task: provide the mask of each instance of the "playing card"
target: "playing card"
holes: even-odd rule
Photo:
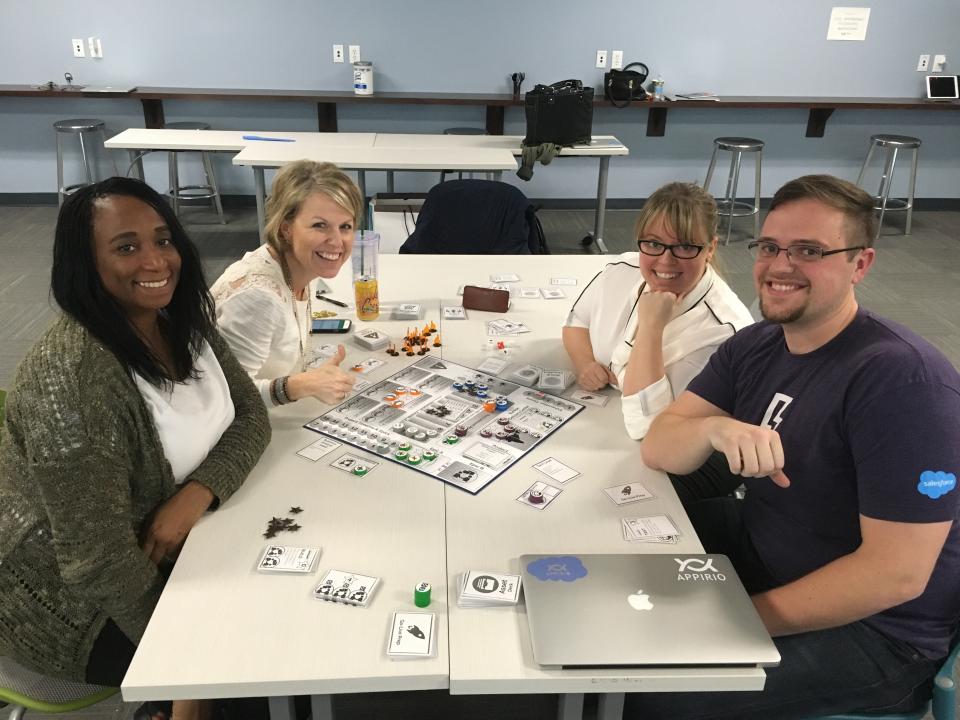
[[[542,510],[555,500],[562,491],[561,489],[548,485],[543,482],[537,481],[521,494],[516,500],[535,509]]]
[[[552,457],[543,460],[533,465],[533,468],[546,475],[552,479],[560,483],[564,483],[579,476],[581,473],[566,465]]]
[[[679,537],[679,531],[671,519],[665,514],[645,517],[633,518],[624,518],[622,522],[626,538],[632,541],[651,541],[668,542],[661,538]]]
[[[513,370],[508,374],[507,379],[529,386],[533,386],[539,380],[541,369],[534,365],[526,364]]]
[[[467,319],[466,309],[461,306],[443,306],[443,319],[450,320],[463,320]]]
[[[602,489],[603,491],[616,505],[627,504],[644,500],[651,499],[655,496],[642,485],[638,483],[629,483],[631,484],[618,485]]]
[[[308,369],[320,366],[326,362],[331,357],[337,354],[339,350],[338,345],[328,344],[322,344],[311,349],[309,357],[305,363],[305,367]]]
[[[520,298],[525,298],[536,299],[541,297],[541,292],[539,288],[535,287],[523,287],[518,289],[518,293]]]
[[[436,654],[434,639],[434,631],[436,624],[436,613],[410,612],[395,612],[392,617],[386,652],[389,658],[397,660],[430,657]]]
[[[514,575],[472,570],[461,575],[458,605],[465,607],[478,607],[496,605],[510,605],[518,602],[521,585],[521,576]]]
[[[307,459],[315,462],[325,455],[342,445],[341,443],[326,437],[323,437],[318,440],[296,452],[298,455]]]
[[[490,375],[495,376],[507,366],[507,361],[501,358],[493,357],[486,359],[475,368],[481,372]]]
[[[303,573],[310,573],[314,571],[316,563],[320,556],[321,549],[316,547],[301,547],[268,545],[265,549],[260,558],[257,569],[266,572]]]
[[[334,569],[329,571],[324,577],[313,593],[315,598],[328,601],[338,602],[363,607],[367,605],[379,581],[378,577],[368,576]]]
[[[602,407],[606,405],[609,399],[609,396],[577,389],[570,394],[571,399],[597,406]]]
[[[564,291],[559,288],[542,288],[541,291],[542,296],[546,299],[560,299],[566,297]]]
[[[551,277],[550,281],[551,285],[560,285],[577,286],[577,279],[569,277]]]
[[[499,273],[499,274],[490,274],[490,281],[493,283],[502,283],[517,282],[520,280],[519,276],[514,273]]]
[[[352,392],[355,393],[363,391],[371,385],[370,381],[363,379],[357,379],[354,384],[352,388]]]
[[[568,381],[572,383],[572,376],[561,370],[542,370],[537,383],[537,388],[543,390],[557,390],[561,391],[567,388]]]

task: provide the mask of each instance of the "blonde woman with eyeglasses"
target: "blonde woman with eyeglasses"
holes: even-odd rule
[[[563,344],[575,367],[579,387],[594,392],[610,385],[621,390],[624,422],[631,439],[643,439],[655,415],[668,406],[705,365],[711,354],[722,342],[753,321],[747,308],[712,267],[717,245],[717,208],[714,199],[696,184],[674,182],[660,188],[647,200],[635,224],[639,252],[626,252],[593,278],[573,305],[562,332]]]

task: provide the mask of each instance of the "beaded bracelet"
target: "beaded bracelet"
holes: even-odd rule
[[[287,383],[289,376],[283,376],[273,380],[270,387],[271,397],[275,405],[282,405],[289,404],[291,401],[287,393]]]

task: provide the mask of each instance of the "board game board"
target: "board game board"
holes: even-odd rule
[[[304,427],[423,473],[475,494],[519,460],[538,444],[585,407],[581,404],[482,373],[470,368],[433,357],[425,357],[383,381],[366,389],[308,423]]]

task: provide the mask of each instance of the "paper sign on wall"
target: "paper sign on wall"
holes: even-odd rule
[[[841,7],[832,8],[828,30],[827,40],[865,41],[870,12],[870,8]]]

